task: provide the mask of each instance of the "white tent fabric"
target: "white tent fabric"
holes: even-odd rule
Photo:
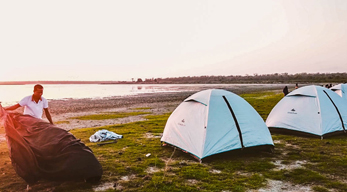
[[[190,153],[200,159],[216,154],[240,148],[265,145],[274,146],[271,135],[263,120],[254,108],[242,98],[235,94],[228,91],[217,89],[209,89],[194,94],[183,101],[174,111],[169,118],[166,124],[161,141],[170,144]]]
[[[336,85],[332,87],[331,86],[331,90],[333,90],[335,92],[347,102],[347,84],[339,84],[337,85]]]
[[[311,85],[313,86],[305,86],[293,91],[283,98],[271,111],[266,121],[266,125],[273,131],[287,130],[294,131],[321,136],[335,132],[342,131],[347,127],[347,105],[342,98],[329,89],[323,87]]]

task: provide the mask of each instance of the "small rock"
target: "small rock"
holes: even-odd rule
[[[180,164],[178,165],[183,165],[184,166],[188,165],[186,162],[182,161],[178,163]]]
[[[142,178],[145,180],[150,180],[151,178],[151,176],[147,175],[146,176]]]

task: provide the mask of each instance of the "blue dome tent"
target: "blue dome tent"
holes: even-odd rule
[[[190,153],[200,160],[207,157],[232,150],[258,146],[266,146],[273,148],[274,145],[269,131],[263,120],[254,108],[246,100],[231,92],[218,89],[209,89],[194,94],[183,101],[174,111],[169,118],[166,124],[161,141],[181,149]]]
[[[308,86],[302,87],[293,91],[283,98],[271,111],[266,121],[266,124],[269,128],[271,132],[279,132],[321,137],[339,133],[340,132],[345,132],[347,125],[347,105],[342,98],[331,90],[320,86]]]

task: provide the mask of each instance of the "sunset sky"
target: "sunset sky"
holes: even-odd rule
[[[223,1],[213,0],[183,0],[167,1],[163,0],[95,1],[86,0],[32,1],[0,0],[0,81],[47,80],[124,80],[129,81],[133,78],[148,78],[211,75],[234,75],[280,73],[306,73],[347,72],[347,0],[227,0]]]

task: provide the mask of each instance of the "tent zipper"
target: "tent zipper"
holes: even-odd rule
[[[340,118],[344,132],[345,134],[346,132],[346,131],[342,117],[337,107],[333,101],[325,90],[322,91],[328,96],[328,97],[334,106]]]
[[[223,98],[227,105],[232,115],[238,131],[239,132],[239,136],[242,148],[244,148],[242,135],[240,127],[234,112],[233,111],[230,105],[230,104],[225,96],[223,96]]]

